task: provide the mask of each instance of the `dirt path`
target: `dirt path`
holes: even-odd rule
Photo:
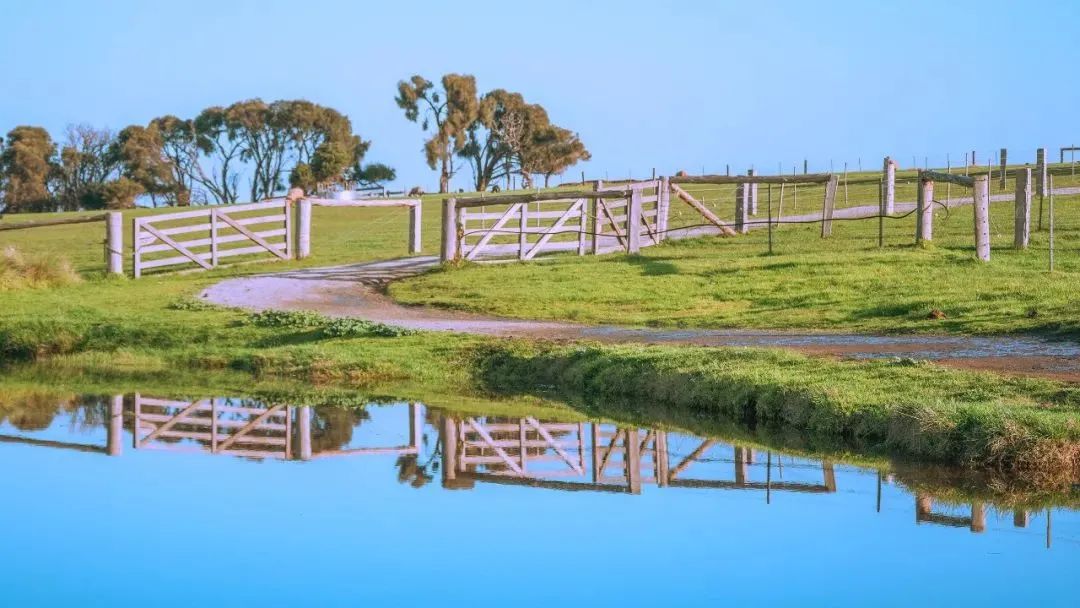
[[[369,263],[301,270],[225,280],[205,290],[201,297],[216,304],[255,310],[276,309],[317,311],[330,316],[353,316],[420,330],[457,332],[494,336],[598,341],[610,343],[683,344],[710,346],[785,348],[811,354],[849,358],[904,357],[933,360],[951,366],[1080,381],[1080,344],[1021,337],[907,336],[743,330],[671,329],[592,326],[561,322],[544,322],[499,318],[427,308],[408,307],[397,304],[379,291],[387,282],[419,274],[439,265],[436,257],[415,257]]]

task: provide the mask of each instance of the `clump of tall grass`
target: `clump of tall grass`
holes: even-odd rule
[[[80,282],[81,279],[68,259],[55,256],[27,256],[13,247],[9,246],[0,250],[0,291],[10,291],[22,289],[62,286]]]

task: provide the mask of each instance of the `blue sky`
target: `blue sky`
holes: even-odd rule
[[[810,159],[811,169],[878,164],[883,155],[941,164],[975,148],[982,162],[987,153],[1005,145],[1022,161],[1039,146],[1053,148],[1079,141],[1078,86],[1073,74],[1080,52],[1075,36],[1080,2],[779,2],[467,2],[191,1],[179,4],[144,2],[5,2],[0,8],[0,52],[6,89],[0,97],[0,131],[21,124],[40,124],[58,134],[67,123],[83,122],[117,128],[168,113],[191,117],[204,107],[249,98],[306,98],[346,112],[362,136],[375,142],[367,158],[397,166],[401,185],[435,187],[438,176],[422,160],[420,127],[406,121],[393,100],[396,82],[417,72],[433,80],[447,72],[475,73],[480,89],[508,88],[546,106],[555,122],[579,132],[594,156],[583,168],[589,176],[643,176],[655,167],[659,172],[745,170],[750,164],[769,172]],[[470,178],[465,168],[454,184],[466,186]]]

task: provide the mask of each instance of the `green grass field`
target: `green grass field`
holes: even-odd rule
[[[1076,312],[1080,305],[1080,198],[1060,196],[1056,201],[1055,272],[1048,273],[1048,232],[1033,231],[1029,250],[1013,251],[1013,203],[996,203],[991,206],[992,258],[988,264],[974,260],[972,206],[936,211],[933,245],[914,246],[914,216],[886,221],[885,248],[877,247],[878,220],[836,221],[832,238],[821,239],[818,224],[777,227],[773,236],[775,253],[768,255],[768,231],[760,230],[735,238],[709,237],[645,248],[639,256],[562,256],[539,263],[490,265],[472,264],[392,284],[390,292],[398,301],[514,317],[668,327],[757,328],[884,332],[999,333],[1026,332],[1075,336],[1080,329]],[[945,320],[927,319],[933,309],[944,311]]]

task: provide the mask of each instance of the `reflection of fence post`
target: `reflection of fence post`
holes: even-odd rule
[[[1029,243],[1030,233],[1030,222],[1032,194],[1031,181],[1031,167],[1024,167],[1017,170],[1015,184],[1016,188],[1015,199],[1014,248],[1019,249],[1026,249]]]
[[[889,215],[894,214],[895,198],[895,186],[896,164],[890,157],[885,157],[883,169],[884,177],[884,214]]]
[[[975,229],[976,251],[978,259],[984,261],[990,261],[990,234],[989,211],[989,175],[979,175],[974,178],[974,207]]]
[[[108,274],[119,275],[123,274],[123,221],[121,212],[112,211],[107,213],[106,225],[106,245],[107,249],[106,256]]]
[[[1000,148],[1000,163],[999,190],[1006,191],[1007,163],[1007,148]]]
[[[641,190],[635,188],[631,190],[628,200],[626,225],[627,229],[627,253],[632,254],[637,254],[640,250],[641,226],[642,202]]]
[[[630,492],[633,494],[640,494],[641,490],[641,465],[639,435],[638,429],[634,428],[627,428],[625,431],[625,468]]]
[[[456,423],[450,416],[440,416],[441,442],[442,446],[443,460],[441,469],[443,486],[446,487],[453,484],[458,468],[458,428]]]
[[[916,493],[915,497],[916,509],[916,524],[926,520],[931,514],[933,501],[931,497],[927,495]]]
[[[748,468],[746,460],[746,448],[734,446],[734,478],[736,485],[743,486],[747,483],[748,473]]]
[[[748,206],[747,185],[743,183],[736,184],[735,195],[736,202],[735,217],[735,224],[734,228],[737,233],[746,234],[749,228],[747,222]]]
[[[412,254],[420,253],[422,248],[421,240],[422,236],[421,232],[422,220],[422,203],[418,200],[415,204],[410,206],[409,239],[410,237],[409,248],[409,252]]]
[[[458,244],[457,206],[455,197],[444,199],[442,211],[442,234],[440,256],[440,261],[444,263],[457,260]]]
[[[920,170],[918,180],[916,223],[916,243],[919,244],[933,240],[933,216],[934,182],[924,177]]]
[[[833,493],[837,491],[835,472],[835,467],[833,463],[828,461],[822,461],[823,481],[827,491]]]
[[[832,227],[835,205],[835,199],[838,183],[838,176],[834,174],[830,176],[828,181],[825,186],[825,193],[823,205],[821,233],[822,238],[830,237],[832,234]]]
[[[971,519],[970,530],[974,533],[980,533],[985,531],[986,523],[986,512],[985,505],[980,502],[973,502],[971,508]]]
[[[666,238],[668,226],[670,203],[670,182],[669,177],[665,176],[660,178],[657,195],[657,223],[658,239],[662,241]]]
[[[298,203],[298,217],[297,226],[298,238],[297,259],[304,259],[310,256],[311,250],[312,214],[312,204],[310,200],[306,199],[301,199]]]
[[[296,409],[299,448],[298,453],[299,460],[310,460],[312,456],[311,415],[311,406],[302,406]]]
[[[111,456],[117,456],[121,454],[122,450],[123,422],[123,394],[113,395],[110,405],[110,412],[107,441],[107,453]]]
[[[409,447],[414,448],[418,456],[421,447],[423,423],[420,406],[414,402],[409,402],[409,432],[410,442]]]

